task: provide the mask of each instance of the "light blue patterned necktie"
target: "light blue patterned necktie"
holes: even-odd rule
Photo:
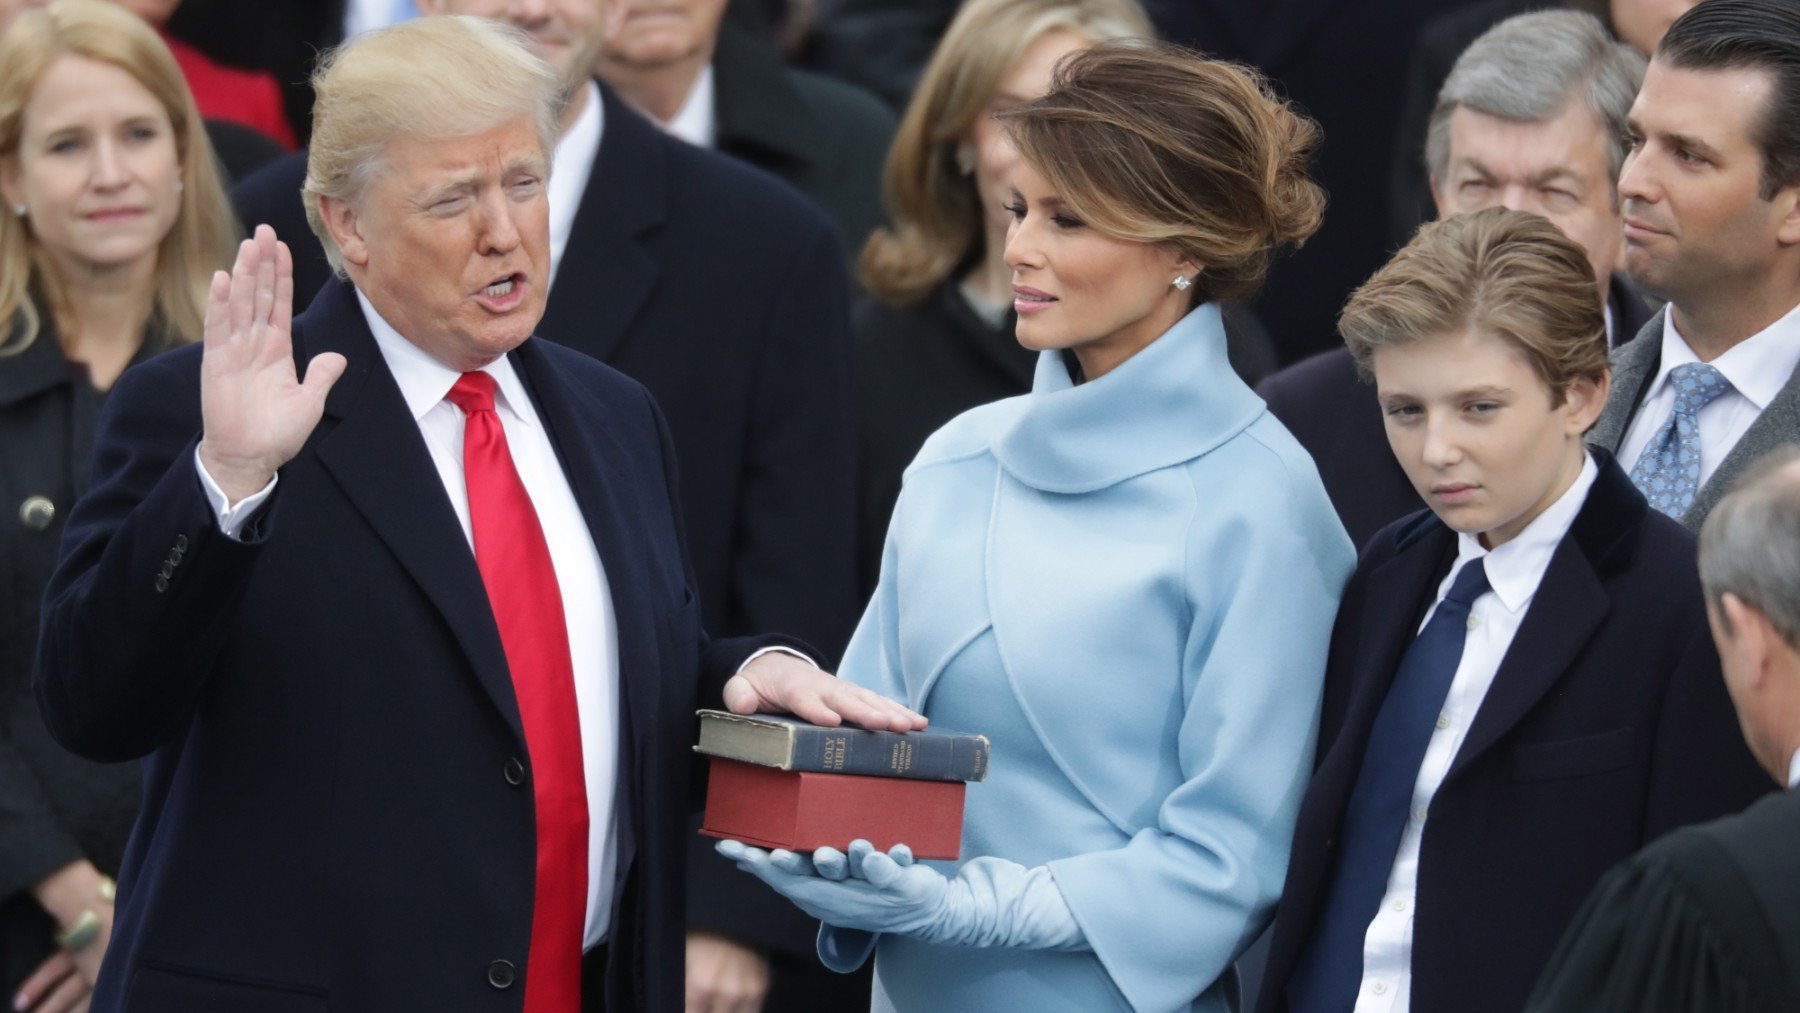
[[[1698,491],[1701,460],[1697,414],[1705,406],[1733,387],[1720,371],[1710,364],[1690,363],[1672,369],[1668,378],[1676,393],[1675,406],[1668,419],[1645,448],[1631,473],[1631,480],[1656,510],[1678,520],[1689,510]]]

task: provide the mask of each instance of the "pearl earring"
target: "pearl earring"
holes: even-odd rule
[[[963,142],[956,147],[955,158],[957,167],[961,175],[966,177],[974,174],[977,161],[977,153],[973,145],[967,142]]]
[[[174,191],[178,194],[183,192],[185,188],[184,183],[180,180],[176,180],[174,184]]]
[[[28,213],[28,206],[24,203],[19,203],[14,205],[12,210],[17,217],[22,218],[26,217]]]
[[[1178,276],[1173,280],[1172,285],[1176,290],[1186,292],[1191,286],[1192,282],[1185,276]]]

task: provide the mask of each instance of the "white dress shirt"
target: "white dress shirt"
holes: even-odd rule
[[[1762,331],[1734,346],[1710,362],[1732,386],[1697,413],[1701,457],[1699,483],[1702,487],[1800,365],[1800,305]],[[1629,473],[1674,409],[1676,393],[1667,376],[1675,367],[1700,361],[1676,327],[1672,310],[1665,315],[1659,370],[1620,444],[1619,463]]]
[[[603,131],[603,103],[598,85],[591,79],[585,84],[586,98],[584,109],[559,141],[553,155],[552,168],[547,188],[548,209],[550,228],[550,283],[554,284],[557,272],[570,238],[581,199],[587,188],[600,147]]]
[[[1365,935],[1363,974],[1355,1006],[1356,1013],[1406,1013],[1410,1008],[1411,960],[1419,853],[1429,805],[1448,772],[1516,634],[1555,551],[1575,519],[1597,476],[1597,468],[1590,456],[1570,488],[1514,538],[1490,552],[1472,535],[1458,534],[1458,557],[1439,587],[1433,613],[1466,563],[1482,557],[1490,588],[1473,602],[1462,656],[1421,764],[1411,803],[1412,816],[1406,823],[1381,904]]]
[[[685,100],[673,119],[661,126],[666,132],[691,144],[705,148],[713,148],[716,138],[716,115],[714,73],[709,63],[702,68]]]
[[[503,356],[484,368],[497,382],[496,407],[513,461],[543,527],[562,599],[574,677],[589,814],[589,854],[584,948],[590,948],[607,938],[616,867],[616,829],[613,818],[619,736],[619,668],[616,619],[606,573],[586,523],[543,426],[509,360]],[[418,427],[467,541],[474,548],[463,463],[464,412],[444,399],[460,375],[394,331],[360,292],[356,296],[381,353]],[[245,521],[273,491],[275,480],[258,493],[228,508],[225,495],[196,459],[203,485],[226,534],[235,538]]]

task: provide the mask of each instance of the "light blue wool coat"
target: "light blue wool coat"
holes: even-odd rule
[[[1266,924],[1282,884],[1297,809],[1311,767],[1328,636],[1355,555],[1307,454],[1230,369],[1218,309],[1203,304],[1143,351],[1095,381],[1073,386],[1059,352],[1041,356],[1032,393],[970,410],[932,436],[908,470],[887,538],[878,586],[839,673],[921,711],[940,725],[992,738],[991,777],[969,786],[961,859],[990,855],[1049,869],[1092,952],[952,948],[884,935],[877,948],[875,1008],[906,1010],[1227,1010],[1235,1001],[1227,969]],[[873,937],[826,927],[820,954],[840,968],[866,959]]]

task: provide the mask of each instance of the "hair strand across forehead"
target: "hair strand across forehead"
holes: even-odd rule
[[[1375,350],[1425,339],[1460,335],[1472,328],[1515,346],[1549,387],[1557,404],[1573,379],[1604,376],[1609,368],[1604,315],[1592,267],[1584,250],[1549,221],[1535,214],[1502,208],[1490,208],[1426,224],[1402,250],[1352,295],[1339,318],[1339,329],[1363,376],[1368,379]]]

